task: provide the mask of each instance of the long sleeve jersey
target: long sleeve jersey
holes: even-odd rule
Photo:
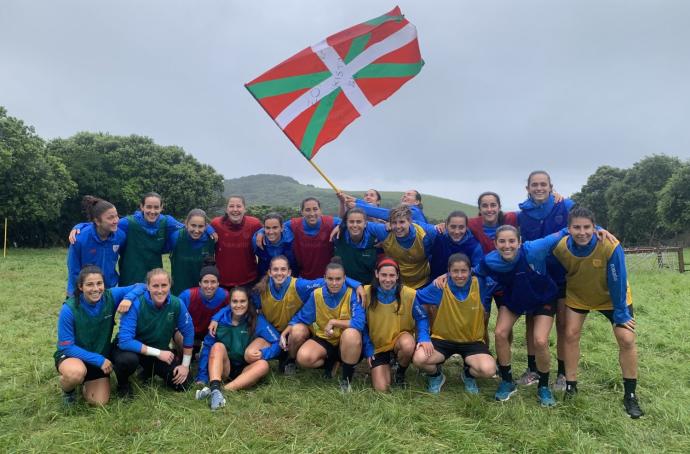
[[[421,304],[428,304],[438,306],[443,298],[443,290],[436,287],[433,282],[417,292],[416,299]],[[453,281],[449,274],[447,277],[447,284],[454,296],[460,300],[465,300],[470,292],[472,281],[471,276],[464,286],[457,286]],[[490,312],[491,294],[485,283],[485,279],[481,276],[477,276],[480,292],[481,301],[484,308],[485,312]]]
[[[277,357],[280,353],[280,335],[274,327],[267,321],[260,313],[257,317],[255,331],[252,338],[262,338],[268,342],[270,346],[261,349],[262,359],[269,360]],[[208,363],[210,352],[212,347],[217,341],[216,337],[208,333],[204,339],[200,354],[198,374],[195,381],[207,383],[209,379],[208,370]],[[229,306],[222,309],[216,315],[219,326],[232,326],[232,310]]]
[[[415,298],[412,308],[412,314],[417,330],[417,342],[428,342],[431,340],[430,335],[430,326],[427,314],[417,299]],[[365,325],[365,329],[363,333],[363,347],[365,356],[368,358],[374,356],[375,347],[370,338],[368,325]],[[395,288],[388,291],[378,288],[377,291],[377,299],[380,304],[392,304],[396,299]]]
[[[297,313],[293,317],[288,324],[290,326],[299,323],[310,325],[316,321],[316,309],[314,296],[312,292],[307,301]],[[349,301],[351,314],[350,327],[356,329],[360,332],[364,330],[365,318],[364,309],[358,301],[354,290]],[[345,284],[337,294],[331,294],[325,285],[323,285],[323,295],[326,305],[331,308],[337,307],[346,290]]]
[[[75,321],[73,312],[67,304],[63,304],[59,314],[57,328],[58,337],[57,342],[58,351],[67,356],[79,359],[86,363],[101,368],[106,358],[100,354],[88,351],[83,348],[76,345]],[[113,315],[113,324],[116,310],[122,300],[128,300],[133,301],[143,294],[146,288],[144,284],[135,284],[135,285],[124,287],[113,287],[105,291],[110,291],[115,303]],[[103,296],[96,304],[92,304],[86,301],[82,294],[80,297],[80,304],[90,316],[96,317],[101,311],[105,303]]]
[[[140,306],[142,304],[154,305],[149,292],[147,290],[143,295],[145,300],[141,302],[140,298],[136,298],[133,303],[128,312],[123,315],[120,320],[120,330],[118,334],[118,345],[120,349],[137,353],[141,353],[142,342],[136,339],[136,335],[137,323]],[[176,327],[183,336],[183,348],[193,348],[194,338],[194,328],[192,320],[186,307],[184,304],[180,304],[180,310],[178,318],[176,322]],[[166,305],[170,303],[170,295],[165,304]]]
[[[357,207],[362,208],[365,212],[367,216],[378,219],[389,220],[390,209],[375,206],[369,204],[363,200],[357,199],[355,203]],[[412,213],[412,222],[419,224],[425,224],[428,222],[422,210],[417,205],[408,205]]]
[[[94,224],[90,223],[84,225],[74,244],[70,245],[67,256],[67,265],[68,273],[67,294],[71,297],[74,293],[78,276],[82,268],[87,265],[97,265],[103,273],[106,288],[116,287],[119,279],[116,267],[121,250],[126,241],[126,233],[119,229],[109,234],[105,240],[101,239]]]

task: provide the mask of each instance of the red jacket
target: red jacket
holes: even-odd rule
[[[245,215],[240,224],[233,224],[224,216],[215,218],[210,222],[218,235],[218,240],[216,244],[216,265],[220,273],[220,284],[225,287],[230,287],[252,283],[257,279],[257,264],[252,245],[252,238],[255,232],[261,228],[262,224],[257,218]]]
[[[299,267],[299,276],[308,279],[316,279],[324,276],[326,267],[332,258],[334,246],[329,240],[331,231],[333,230],[334,224],[333,216],[321,216],[321,224],[320,229],[317,235],[312,237],[306,234],[303,227],[303,218],[292,218],[290,224],[294,237],[292,248]]]
[[[469,219],[468,222],[468,227],[476,239],[480,242],[484,254],[487,254],[495,249],[494,241],[488,236],[486,234],[483,229],[483,221],[480,215]],[[503,213],[503,223],[500,225],[511,225],[517,228],[517,213],[513,212]]]

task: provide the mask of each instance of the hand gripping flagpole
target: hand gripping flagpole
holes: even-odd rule
[[[341,192],[340,190],[324,173],[312,160],[308,159],[307,160],[314,168],[325,180],[337,194],[337,193]]]

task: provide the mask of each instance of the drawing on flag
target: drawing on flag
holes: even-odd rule
[[[416,29],[402,14],[396,6],[392,11],[332,35],[320,42],[294,55],[245,85],[249,91],[292,142],[309,161],[314,157],[322,146],[338,137],[347,125],[398,90],[403,84],[420,72],[424,63],[420,54]]]

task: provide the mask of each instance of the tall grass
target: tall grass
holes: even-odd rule
[[[11,250],[8,258],[0,261],[0,343],[5,347],[0,362],[0,450],[11,452],[172,452],[458,452],[690,452],[690,322],[687,315],[690,305],[690,274],[665,272],[630,275],[639,330],[640,376],[638,391],[646,416],[633,422],[622,409],[622,386],[615,341],[605,317],[591,314],[585,325],[579,380],[580,395],[572,402],[561,402],[553,410],[538,407],[534,388],[522,388],[508,403],[493,402],[496,380],[480,380],[481,394],[474,397],[463,392],[458,376],[461,368],[455,359],[444,369],[449,378],[440,396],[425,394],[425,380],[412,368],[408,371],[409,389],[382,395],[371,390],[364,366],[358,369],[352,395],[340,395],[335,380],[323,381],[319,371],[301,371],[293,378],[272,373],[254,390],[227,395],[227,407],[212,414],[205,403],[193,400],[193,392],[175,393],[157,385],[136,388],[136,399],[125,403],[114,397],[105,408],[90,408],[80,402],[73,410],[63,410],[52,355],[55,347],[56,319],[63,297],[65,278],[65,250]],[[526,364],[522,321],[516,330],[513,366],[518,374]]]

